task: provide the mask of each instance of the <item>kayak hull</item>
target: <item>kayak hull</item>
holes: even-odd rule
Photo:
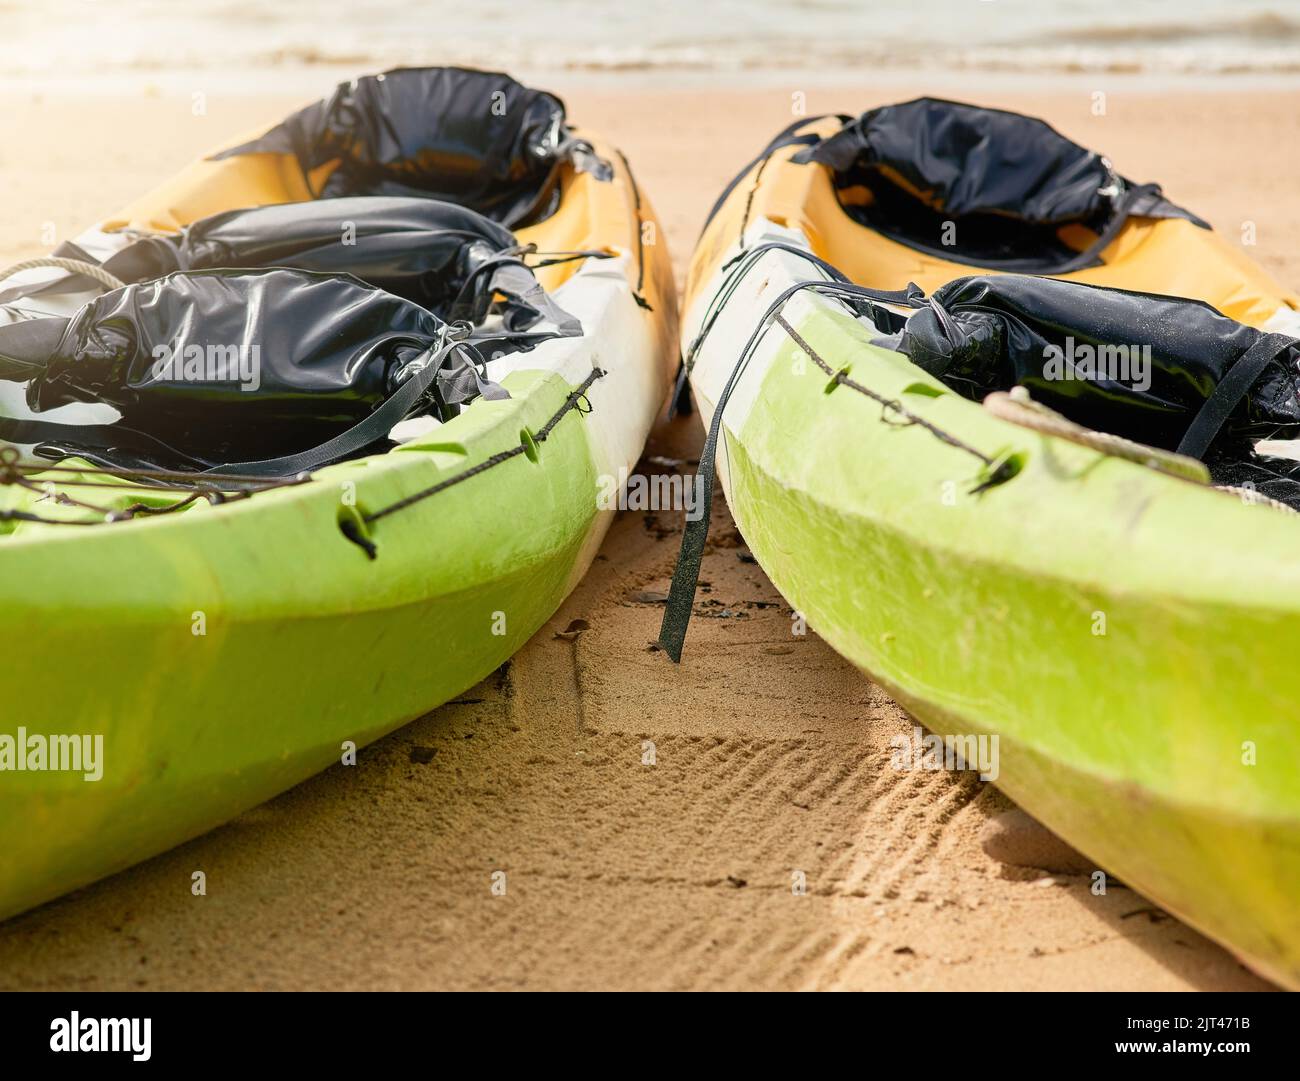
[[[976,457],[827,374],[778,322],[769,325],[733,390],[723,419],[716,465],[730,508],[747,543],[778,589],[832,647],[886,688],[925,725],[942,737],[996,736],[998,787],[1107,871],[1237,953],[1250,967],[1286,986],[1300,988],[1300,730],[1289,679],[1300,644],[1300,521],[1289,515],[1003,422],[929,377],[900,354],[871,344],[877,332],[832,301],[803,292],[786,303],[782,317],[824,364],[990,458],[1011,457],[1019,471],[1010,481],[977,493],[987,467]],[[757,257],[696,354],[691,383],[706,425],[745,342],[785,287],[821,275],[797,255],[775,249]],[[719,270],[688,302],[684,342],[692,341],[726,274]],[[766,222],[747,235],[748,248],[773,240],[800,245],[799,234]],[[1251,552],[1249,581],[1229,553]]]
[[[72,573],[56,542],[7,550],[0,647],[8,657],[24,656],[22,681],[33,689],[13,710],[29,734],[102,734],[102,780],[65,772],[8,773],[0,790],[0,912],[10,914],[124,867],[213,827],[307,777],[477,682],[509,658],[552,613],[580,576],[605,524],[593,509],[597,467],[580,414],[571,411],[542,446],[538,463],[521,456],[496,469],[486,493],[474,478],[428,501],[440,522],[412,509],[375,524],[375,560],[340,532],[337,496],[326,491],[269,493],[277,505],[222,507],[179,530],[115,528],[117,544]],[[570,388],[553,376],[522,398],[474,441],[476,454],[442,453],[452,462],[426,475],[450,474],[518,441],[521,428],[538,429],[565,400]],[[400,462],[360,488],[361,499],[415,490]],[[483,544],[503,531],[496,519],[502,506],[511,506],[515,543]],[[46,583],[34,604],[27,582]],[[101,574],[121,584],[106,591]]]
[[[180,512],[92,526],[6,522],[0,540],[0,651],[6,659],[10,723],[0,734],[44,741],[62,735],[101,740],[102,777],[87,780],[84,770],[8,769],[0,773],[0,918],[13,915],[199,835],[315,773],[474,685],[510,658],[554,613],[592,561],[614,512],[597,502],[605,480],[634,465],[669,389],[677,313],[667,250],[641,242],[643,224],[655,218],[616,152],[596,140],[597,151],[617,165],[613,182],[567,177],[564,200],[541,241],[549,249],[607,249],[612,258],[562,264],[544,273],[555,301],[581,321],[585,333],[492,361],[489,373],[511,393],[509,400],[476,400],[458,416],[390,452],[317,470],[309,481],[216,506],[200,501]],[[0,490],[0,506],[72,518],[85,513],[13,488]],[[125,507],[151,493],[124,485],[79,491],[88,499]]]

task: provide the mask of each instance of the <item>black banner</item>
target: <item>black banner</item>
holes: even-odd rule
[[[428,1043],[442,1028],[430,1019],[445,1016],[446,1002],[431,1003],[426,995],[317,994],[291,1002],[247,994],[57,993],[6,996],[0,1009],[0,1033],[9,1077],[32,1076],[14,1069],[74,1063],[92,1070],[109,1064],[142,1068],[200,1064],[206,1068],[282,1062],[296,1066],[376,1065],[400,1049],[403,1058],[428,1054],[430,1063],[446,1062],[445,1050],[434,1051]],[[860,1064],[869,1045],[888,1046],[895,1041],[973,1056],[1044,1054],[1069,1054],[1071,1064],[1102,1058],[1161,1058],[1182,1066],[1194,1058],[1227,1068],[1236,1060],[1280,1062],[1293,1057],[1297,1045],[1293,1003],[1282,994],[1010,995],[976,994],[877,997],[852,1025],[853,1036],[840,1049],[807,1043],[807,1024],[825,1024],[825,1017],[804,1022],[787,1005],[781,1027],[744,1025],[717,1032],[719,1053],[730,1061],[787,1050],[792,1059],[812,1068],[829,1053]],[[537,1039],[520,1032],[520,1021],[496,1005],[482,1014],[475,1028],[499,1025],[507,1046],[534,1048],[545,1056],[558,1047],[553,1019],[534,1022]],[[634,1047],[645,1040],[634,1032],[659,1012],[639,1002],[629,1039]],[[698,1063],[699,1031],[693,1028],[688,1045],[671,1053]],[[678,1041],[667,1028],[651,1038],[664,1055]],[[615,1031],[603,1025],[601,1043],[619,1039]],[[501,1042],[488,1039],[492,1058]]]

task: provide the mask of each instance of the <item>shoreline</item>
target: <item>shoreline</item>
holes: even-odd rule
[[[616,69],[511,68],[509,73],[524,83],[557,90],[602,91],[615,94],[724,92],[811,89],[824,90],[866,83],[884,89],[927,87],[939,96],[969,97],[981,93],[1056,94],[1104,90],[1110,93],[1180,95],[1259,93],[1300,93],[1300,72],[1242,72],[1220,73],[1100,71],[1050,72],[988,69],[936,69],[932,71],[872,68],[866,77],[852,70],[835,68],[816,70],[768,68],[705,70],[630,66]],[[0,97],[78,98],[188,96],[197,91],[243,98],[288,96],[314,100],[349,78],[400,66],[376,61],[359,65],[324,63],[287,68],[265,67],[233,73],[225,69],[171,70],[127,70],[58,77],[0,74]]]

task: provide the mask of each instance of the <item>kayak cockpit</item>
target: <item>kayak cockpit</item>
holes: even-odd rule
[[[445,421],[475,399],[508,396],[488,367],[554,338],[581,336],[582,326],[551,294],[583,259],[610,257],[610,250],[571,243],[590,239],[575,177],[607,183],[614,169],[568,126],[561,100],[503,75],[457,68],[399,69],[353,80],[270,129],[207,158],[75,242],[0,284],[0,378],[23,389],[1,395],[0,437],[49,462],[73,456],[106,468],[289,477],[335,462],[390,449],[389,431],[408,417]]]
[[[949,261],[1005,271],[1057,274],[1095,264],[1130,217],[1185,220],[1208,230],[1208,224],[1164,198],[1157,184],[1136,184],[1118,175],[1108,159],[1062,136],[1043,121],[1014,113],[923,97],[910,102],[870,110],[793,157],[796,162],[822,164],[828,169],[840,207],[849,218],[896,243]]]
[[[1153,465],[1168,454],[1191,460],[1174,471],[1194,475],[1196,462],[1203,462],[1215,484],[1245,489],[1300,509],[1300,340],[1287,334],[1264,332],[1226,317],[1204,302],[1021,275],[979,275],[956,279],[927,296],[915,287],[907,291],[904,306],[869,305],[873,322],[887,336],[876,341],[896,349],[933,377],[974,402],[1017,389],[1038,405],[1085,429],[1120,437],[1149,451]],[[1033,419],[1017,411],[1015,419]]]
[[[1118,174],[1109,160],[1030,116],[923,97],[875,109],[786,138],[797,145],[769,161],[752,193],[752,217],[798,226],[810,250],[847,281],[871,290],[910,295],[895,315],[880,307],[882,332],[926,372],[972,401],[1015,388],[1077,425],[1203,463],[1214,483],[1251,490],[1300,509],[1300,301],[1234,250],[1199,217],[1165,198],[1158,184],[1137,184]]]

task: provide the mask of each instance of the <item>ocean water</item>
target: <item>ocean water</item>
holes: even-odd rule
[[[558,71],[610,76],[645,72],[666,77],[806,72],[827,76],[902,73],[1147,74],[1204,78],[1238,75],[1300,76],[1300,0],[1129,0],[1100,3],[1081,0],[649,0],[637,5],[605,0],[235,0],[0,0],[0,80],[38,83],[119,74],[258,79],[259,75],[374,70],[400,65],[452,63],[533,73]]]

